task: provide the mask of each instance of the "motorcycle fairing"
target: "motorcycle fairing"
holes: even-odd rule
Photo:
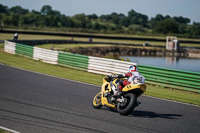
[[[139,89],[143,91],[144,93],[146,90],[146,85],[142,83],[137,83],[139,84],[130,84],[125,86],[122,90],[124,92],[130,91],[135,89]]]
[[[121,90],[125,92],[132,90],[137,89],[143,90],[141,91],[144,92],[146,91],[146,85],[142,83],[135,83],[137,84],[131,83],[130,85],[127,85]],[[116,79],[112,82],[117,88],[116,80],[118,79]]]
[[[111,88],[109,82],[104,82],[101,89],[103,90],[101,90],[102,94],[101,97],[102,101],[101,101],[103,106],[104,105],[105,105],[110,107],[116,109],[116,105],[114,104],[112,104],[108,103],[107,97],[104,96],[105,93],[110,92],[111,92]],[[109,90],[104,90],[107,88]]]

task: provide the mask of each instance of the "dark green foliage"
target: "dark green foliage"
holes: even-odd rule
[[[179,33],[178,23],[176,23],[173,19],[169,18],[168,18],[166,19],[165,19],[161,21],[160,21],[154,26],[153,31],[157,33],[161,33],[165,34],[172,33]]]
[[[185,18],[181,16],[177,17],[163,16],[159,14],[149,20],[148,16],[137,12],[133,10],[129,11],[127,16],[121,13],[119,14],[114,12],[110,14],[106,15],[97,16],[96,14],[84,15],[86,14],[77,14],[71,17],[60,13],[59,11],[53,10],[51,6],[47,5],[43,6],[39,12],[34,10],[30,11],[19,6],[15,6],[10,8],[10,9],[6,6],[0,4],[0,24],[4,23],[4,27],[16,28],[17,27],[22,28],[37,29],[41,29],[42,27],[51,28],[68,29],[71,31],[75,31],[76,28],[80,33],[81,31],[86,32],[111,33],[115,33],[138,34],[174,34],[189,37],[195,38],[200,36],[200,24],[195,22],[191,26],[189,18]]]
[[[8,7],[1,4],[0,5],[0,13],[8,14],[9,10]]]
[[[9,11],[14,13],[23,15],[29,13],[29,10],[25,9],[21,8],[23,7],[17,6],[15,6],[11,8],[10,9]]]

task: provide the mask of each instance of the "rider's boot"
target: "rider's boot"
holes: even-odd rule
[[[119,85],[117,89],[117,92],[113,95],[118,98],[119,97],[121,96],[122,92],[121,93],[122,88],[122,85]]]
[[[122,93],[120,90],[120,87],[118,86],[116,94],[115,92],[111,99],[111,101],[116,101],[116,99],[120,98],[120,97]]]

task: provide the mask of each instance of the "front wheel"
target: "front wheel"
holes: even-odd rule
[[[94,97],[93,102],[92,104],[95,109],[100,109],[102,107],[101,98],[101,92],[100,92]]]
[[[133,109],[135,108],[137,101],[136,95],[132,93],[128,93],[123,96],[124,97],[124,101],[120,103],[118,103],[117,108],[118,113],[121,115],[127,115],[132,112]]]

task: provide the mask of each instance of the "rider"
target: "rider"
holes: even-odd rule
[[[145,81],[145,77],[141,75],[140,74],[138,71],[138,67],[135,65],[131,65],[133,66],[130,66],[128,70],[130,71],[127,73],[115,75],[109,75],[108,78],[124,78],[128,78],[128,81],[120,79],[119,79],[116,81],[118,88],[117,86],[117,91],[114,95],[114,96],[118,96],[117,97],[121,95],[121,92],[123,87],[132,83],[144,83]]]
[[[13,39],[13,41],[17,41],[18,39],[18,33],[15,33]]]

